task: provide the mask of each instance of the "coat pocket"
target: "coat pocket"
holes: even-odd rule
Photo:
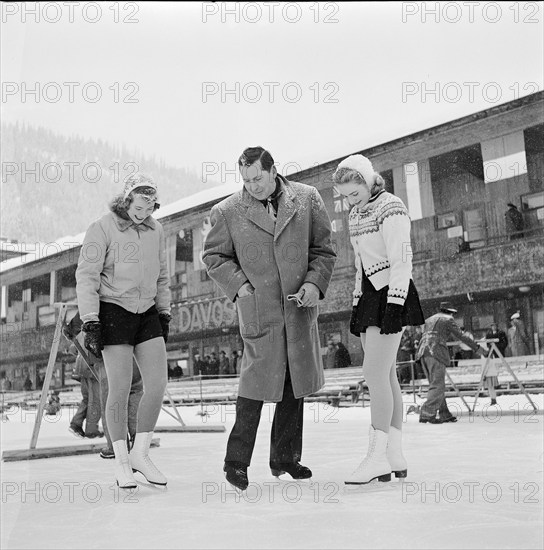
[[[243,339],[254,339],[259,337],[260,331],[259,315],[256,295],[255,291],[253,294],[242,297],[238,297],[236,300],[239,322],[240,332]]]

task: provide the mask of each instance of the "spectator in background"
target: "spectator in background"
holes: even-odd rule
[[[26,391],[32,391],[32,382],[28,374],[27,374],[23,385],[23,389]]]
[[[513,203],[507,203],[508,209],[505,214],[506,227],[506,231],[510,236],[510,240],[518,239],[523,237],[523,233],[521,233],[524,227],[524,222],[522,213],[518,209]]]
[[[335,343],[336,348],[336,352],[335,357],[334,368],[346,368],[351,366],[351,357],[348,350],[341,341]]]
[[[12,388],[12,384],[9,378],[7,376],[3,378],[2,377],[1,386],[1,390],[4,391],[10,391]]]
[[[426,320],[424,334],[417,352],[416,358],[421,359],[422,364],[427,373],[427,377],[429,381],[429,388],[426,400],[421,409],[419,422],[423,423],[440,424],[446,422],[456,422],[457,419],[448,409],[445,397],[445,378],[446,370],[450,365],[450,354],[446,342],[451,339],[460,340],[480,355],[484,353],[483,349],[470,338],[464,335],[453,319],[453,314],[458,312],[447,302],[441,302],[440,311]]]
[[[335,368],[336,360],[337,349],[333,341],[329,340],[327,344],[327,351],[325,355],[325,362],[324,369],[330,369]]]
[[[205,355],[204,360],[204,368],[202,374],[208,376],[211,374],[211,359],[210,355]]]
[[[50,394],[48,402],[45,408],[45,413],[48,415],[55,415],[61,410],[59,390],[52,390]]]
[[[507,336],[505,332],[499,329],[496,323],[492,323],[489,329],[486,334],[486,339],[498,339],[499,341],[494,343],[502,355],[505,356],[507,345],[508,347],[508,341]]]
[[[82,398],[77,410],[69,425],[69,430],[75,435],[79,437],[95,438],[104,436],[104,433],[99,430],[98,423],[101,417],[100,386],[98,372],[98,366],[89,356],[92,354],[87,354],[87,361],[82,357],[74,343],[72,343],[69,349],[70,353],[76,356],[75,366],[72,374],[72,378],[80,382]],[[64,329],[65,336],[71,341],[76,337],[82,348],[84,344],[83,336],[80,331],[81,327],[81,320],[77,314]],[[85,421],[85,429],[82,428]]]
[[[200,353],[196,353],[194,356],[194,366],[193,371],[195,376],[207,374],[206,373],[205,363],[201,358]]]
[[[520,312],[518,311],[511,316],[511,326],[508,330],[508,339],[511,355],[512,356],[520,356],[529,354],[529,340],[526,332],[524,323],[521,319]]]
[[[219,364],[219,369],[220,375],[229,375],[230,373],[230,363],[225,351],[223,349],[220,353]]]
[[[178,364],[177,363],[172,372],[173,372],[173,377],[177,379],[183,377],[183,371],[182,367]]]
[[[220,371],[220,361],[217,356],[216,352],[212,352],[210,362],[209,369],[210,367],[210,373],[214,378],[218,378]]]
[[[232,374],[237,374],[238,354],[239,353],[235,350],[236,351],[232,351],[231,362],[231,370]]]
[[[410,329],[408,327],[402,335],[396,360],[398,365],[397,372],[400,384],[408,384],[411,380],[411,369],[410,362],[415,354],[414,337]]]

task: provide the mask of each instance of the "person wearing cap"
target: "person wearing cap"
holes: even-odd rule
[[[486,339],[498,339],[498,342],[495,342],[496,347],[504,357],[506,353],[506,349],[508,345],[508,341],[506,333],[500,329],[498,327],[497,323],[493,322],[490,327],[486,334]]]
[[[507,203],[508,209],[505,213],[506,232],[510,235],[510,239],[518,239],[523,237],[523,233],[520,232],[523,230],[524,224],[523,215],[513,203]]]
[[[227,481],[241,491],[248,488],[247,468],[250,464],[264,401],[277,403],[271,433],[269,466],[273,475],[278,477],[286,472],[294,479],[308,479],[313,474],[308,467],[301,465],[304,397],[318,391],[324,384],[324,377],[318,328],[318,302],[324,299],[331,278],[336,257],[331,241],[331,223],[321,196],[315,187],[287,180],[278,173],[271,153],[262,147],[248,147],[239,158],[238,165],[244,184],[242,189],[216,205],[211,210],[211,227],[204,245],[203,259],[209,276],[237,306],[240,330],[244,346],[241,364],[235,423],[228,440],[224,468]]]
[[[519,311],[518,311],[511,315],[511,319],[510,321],[511,325],[508,330],[508,340],[511,354],[514,358],[516,356],[529,355],[529,345],[528,347],[529,340]]]
[[[76,291],[85,347],[98,358],[103,357],[109,386],[106,410],[106,418],[115,456],[115,475],[118,486],[122,488],[138,487],[132,471],[140,472],[151,484],[166,485],[167,479],[150,460],[148,453],[154,429],[160,412],[167,381],[166,341],[168,336],[170,316],[170,293],[166,257],[164,232],[161,224],[152,217],[152,213],[159,207],[156,184],[147,176],[136,174],[127,178],[124,190],[111,201],[109,212],[91,224],[86,233],[81,249],[76,272]],[[136,437],[129,456],[126,442],[128,403],[133,373],[133,354],[140,369],[144,390],[138,409]]]
[[[481,356],[485,354],[485,350],[472,339],[464,334],[454,320],[452,315],[458,312],[449,302],[441,302],[439,312],[428,318],[425,322],[424,333],[417,351],[416,359],[420,359],[428,378],[429,386],[426,402],[421,407],[419,422],[423,423],[440,424],[446,422],[456,422],[457,418],[449,411],[445,397],[445,378],[446,370],[450,365],[450,353],[447,345],[447,341],[461,341],[477,354]]]
[[[402,428],[403,406],[401,390],[396,373],[396,358],[404,327],[424,324],[424,318],[417,291],[413,282],[410,240],[411,223],[407,209],[401,199],[386,191],[384,180],[374,169],[370,160],[359,153],[342,161],[333,175],[333,180],[339,193],[345,196],[352,208],[349,215],[350,238],[355,254],[356,275],[350,331],[360,338],[364,352],[363,373],[371,396],[371,424],[369,428],[369,443],[367,455],[345,484],[364,484],[376,479],[389,482],[393,471],[396,477],[407,477],[407,464],[402,452]]]

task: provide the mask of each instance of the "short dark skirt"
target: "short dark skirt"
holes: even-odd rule
[[[362,333],[366,332],[367,327],[374,326],[381,328],[387,302],[387,295],[389,287],[387,286],[377,291],[363,271],[362,294],[357,305],[353,310],[350,322],[350,331],[353,335],[358,336]],[[412,280],[410,280],[407,296],[402,313],[402,326],[419,326],[425,323],[425,319],[421,307],[417,290]]]
[[[154,305],[142,313],[133,313],[116,304],[100,301],[99,317],[102,327],[102,340],[104,345],[115,345],[126,344],[134,346],[151,339],[159,337],[163,335],[157,309]]]

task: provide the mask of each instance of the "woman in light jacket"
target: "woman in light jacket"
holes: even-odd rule
[[[166,343],[170,318],[170,295],[163,227],[150,215],[159,207],[156,184],[147,176],[135,175],[127,179],[123,193],[115,197],[110,205],[110,212],[91,224],[87,231],[81,250],[76,273],[78,306],[83,325],[86,348],[97,357],[103,356],[109,388],[106,410],[106,418],[115,454],[115,475],[120,488],[133,488],[137,486],[133,471],[139,471],[151,484],[166,485],[167,480],[151,461],[148,452],[154,430],[160,411],[167,380]],[[138,362],[144,385],[144,394],[139,405],[137,431],[129,458],[127,444],[127,418],[128,402],[133,372],[133,354]]]
[[[399,198],[385,191],[385,181],[375,172],[369,159],[361,155],[352,155],[340,163],[333,176],[338,191],[347,198],[352,208],[349,217],[350,239],[355,252],[356,276],[350,332],[360,337],[364,351],[363,372],[371,396],[371,415],[370,438],[367,455],[345,484],[364,484],[376,479],[389,482],[393,471],[397,477],[407,477],[407,464],[401,449],[402,409],[402,396],[396,373],[396,357],[404,327],[409,325],[418,326],[425,322],[412,276],[410,237],[410,220],[406,207]]]

